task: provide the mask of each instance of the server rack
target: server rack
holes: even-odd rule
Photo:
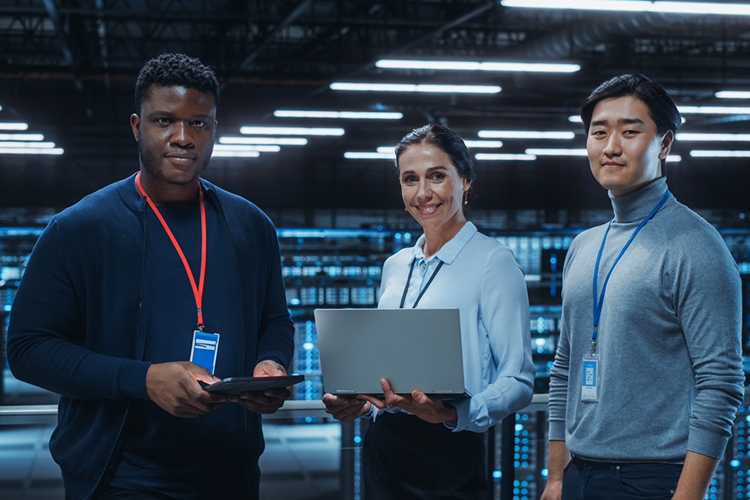
[[[282,272],[287,290],[287,302],[295,324],[295,352],[291,371],[306,375],[307,381],[294,387],[293,399],[318,400],[323,392],[313,312],[317,307],[376,307],[383,262],[401,248],[412,246],[421,232],[401,228],[377,228],[370,229],[278,229],[282,260]],[[532,349],[537,372],[535,392],[543,393],[548,391],[549,371],[557,344],[561,306],[562,268],[568,247],[579,230],[556,229],[515,231],[480,228],[482,232],[496,238],[511,249],[525,273],[530,299]],[[506,425],[510,431],[506,435],[513,443],[511,460],[514,474],[511,493],[513,500],[530,500],[538,497],[543,490],[546,476],[546,414],[542,412],[519,412]],[[744,403],[735,420],[734,436],[707,494],[707,499],[750,498],[750,404]],[[0,325],[2,329],[3,363],[5,368],[4,349],[8,318],[26,259],[43,228],[39,227],[0,227]],[[750,229],[721,229],[721,233],[740,270],[743,285],[743,346],[746,354],[750,352]],[[342,429],[342,492],[345,498],[359,498],[361,491],[360,445],[368,422],[357,422]],[[495,498],[501,498],[503,434],[499,425],[491,440],[494,452],[492,474],[496,484]],[[300,418],[294,424],[312,425],[323,423],[314,417]],[[0,399],[1,404],[18,404],[24,401]]]

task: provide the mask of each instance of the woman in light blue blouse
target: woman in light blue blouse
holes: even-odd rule
[[[385,400],[372,397],[344,398],[326,394],[323,398],[329,413],[343,422],[378,413],[364,440],[363,467],[366,499],[486,499],[491,494],[485,462],[483,432],[509,414],[528,406],[532,396],[535,371],[531,355],[528,300],[524,277],[510,250],[494,239],[481,234],[471,222],[467,222],[463,211],[475,176],[466,145],[455,132],[441,125],[428,125],[412,131],[396,146],[396,163],[405,207],[425,231],[413,247],[402,250],[388,259],[383,270],[379,308],[459,308],[466,387],[473,396],[449,404],[415,389],[410,395],[394,394],[385,378],[382,382]]]

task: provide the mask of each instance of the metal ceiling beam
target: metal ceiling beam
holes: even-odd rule
[[[57,11],[54,0],[43,0],[47,13],[51,20],[55,28],[62,53],[70,68],[71,73],[73,77],[73,81],[76,88],[84,99],[84,104],[86,113],[89,117],[93,116],[93,112],[91,108],[86,102],[86,98],[83,83],[78,74],[74,57],[64,33]]]
[[[235,70],[220,86],[220,91],[223,91],[229,84],[232,78],[238,74],[262,53],[273,41],[278,33],[298,18],[301,14],[307,10],[312,3],[312,0],[302,0],[292,12],[287,17],[274,27],[272,31],[266,37],[241,63]]]

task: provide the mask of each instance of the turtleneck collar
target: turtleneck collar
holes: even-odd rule
[[[640,220],[647,216],[653,208],[657,205],[668,189],[666,182],[666,177],[661,177],[646,185],[624,195],[616,197],[609,193],[615,216],[613,222],[620,223],[627,223]]]

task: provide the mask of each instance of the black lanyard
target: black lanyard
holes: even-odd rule
[[[434,279],[441,267],[443,266],[444,262],[440,261],[437,267],[429,279],[427,283],[418,296],[415,302],[411,308],[415,308],[426,291]],[[415,263],[417,259],[414,258],[411,264],[409,273],[406,281],[406,285],[404,290],[399,308],[404,308],[405,301],[409,287]]]

